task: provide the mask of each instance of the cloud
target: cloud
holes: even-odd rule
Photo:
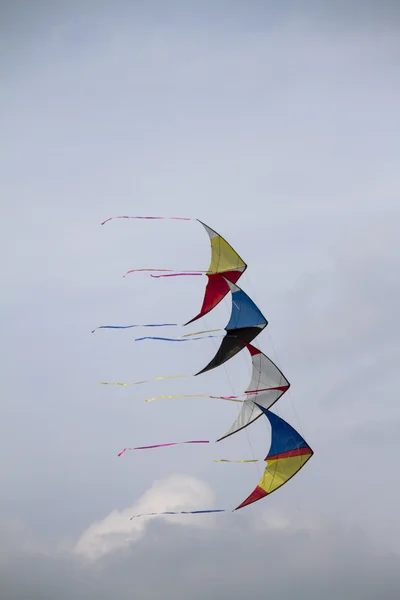
[[[124,600],[132,597],[155,600],[173,597],[179,600],[203,600],[207,597],[236,600],[260,600],[266,596],[288,600],[295,596],[298,600],[334,600],[340,596],[354,600],[397,600],[400,592],[399,572],[400,556],[376,550],[368,537],[354,526],[344,528],[341,523],[326,519],[316,520],[310,515],[301,515],[296,522],[289,522],[282,513],[274,520],[265,509],[265,518],[255,519],[246,512],[224,515],[218,519],[218,526],[213,528],[179,527],[161,520],[153,520],[147,524],[144,535],[92,562],[82,561],[77,553],[55,550],[51,556],[21,549],[0,562],[0,573],[3,597],[7,600],[46,600],[56,596],[61,600],[105,600],[114,597]]]
[[[215,498],[211,488],[208,484],[188,475],[173,475],[164,480],[155,481],[150,489],[141,497],[137,503],[122,510],[115,510],[102,520],[93,524],[82,534],[75,547],[77,553],[91,559],[96,559],[106,554],[127,546],[143,537],[153,517],[146,517],[130,520],[132,515],[145,513],[171,511],[187,511],[214,507]],[[174,524],[209,526],[213,517],[205,520],[195,516],[186,515],[181,517],[177,516],[171,517],[165,516],[159,517]]]

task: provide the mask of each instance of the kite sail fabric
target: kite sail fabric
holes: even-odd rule
[[[268,323],[264,316],[259,309],[246,293],[235,284],[226,279],[226,282],[231,292],[232,302],[231,318],[225,328],[226,333],[216,354],[209,364],[196,374],[196,376],[218,367],[223,364],[243,349],[248,344],[258,336]]]
[[[245,344],[250,354],[252,362],[252,375],[248,388],[245,392],[246,397],[237,418],[227,432],[216,441],[221,441],[248,426],[260,417],[263,413],[260,407],[267,409],[271,407],[289,388],[290,384],[278,367],[264,354],[259,350],[250,344]]]
[[[228,288],[231,292],[232,305],[230,318],[228,323],[225,328],[225,336],[208,335],[204,335],[200,337],[190,337],[198,334],[202,334],[220,330],[211,330],[190,334],[176,338],[171,338],[155,336],[147,336],[134,339],[135,341],[152,340],[175,342],[190,341],[200,340],[210,338],[222,337],[222,342],[216,354],[209,364],[194,375],[196,376],[218,367],[225,363],[243,349],[260,334],[263,329],[267,326],[268,322],[257,306],[244,291],[235,284],[225,279]]]
[[[271,443],[269,452],[265,460],[267,463],[264,473],[255,489],[235,510],[237,510],[255,502],[277,490],[291,479],[305,464],[312,456],[313,452],[306,442],[298,432],[284,420],[263,407],[259,405],[260,410],[265,414],[269,421],[271,426]]]
[[[198,221],[209,235],[211,246],[211,259],[208,271],[206,273],[208,280],[205,291],[203,303],[199,313],[185,324],[186,325],[195,321],[205,315],[218,305],[221,300],[227,295],[230,289],[228,281],[234,284],[237,282],[247,267],[245,262],[222,236],[198,219]]]

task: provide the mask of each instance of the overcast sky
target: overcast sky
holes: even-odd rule
[[[2,355],[0,445],[0,596],[5,600],[166,599],[242,598],[390,600],[400,597],[399,444],[400,281],[400,115],[400,4],[396,1],[280,1],[259,0],[30,2],[0,1],[1,105],[1,287]],[[103,219],[118,214],[182,216],[200,219],[224,235],[249,265],[241,283],[270,322],[257,340],[261,349],[277,363],[293,386],[275,409],[303,434],[316,454],[297,477],[271,497],[233,514],[129,520],[137,512],[235,507],[258,483],[264,465],[212,464],[213,458],[265,458],[269,447],[269,429],[263,419],[219,445],[178,447],[115,456],[122,447],[194,439],[217,439],[236,417],[237,405],[204,398],[143,402],[149,396],[186,393],[240,394],[249,382],[250,360],[244,353],[203,377],[152,383],[128,389],[99,386],[100,381],[134,381],[158,376],[195,373],[210,362],[218,339],[186,343],[133,342],[133,331],[90,331],[99,325],[161,322],[184,323],[200,310],[204,278],[154,279],[142,274],[121,277],[129,268],[207,269],[209,258],[208,237],[196,221],[113,221],[101,227]],[[189,331],[225,326],[229,315],[229,299]],[[157,331],[180,336],[180,328]]]

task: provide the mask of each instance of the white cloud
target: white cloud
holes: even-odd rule
[[[191,476],[176,474],[163,480],[155,481],[151,488],[133,505],[121,510],[114,510],[102,520],[94,523],[82,534],[75,547],[75,552],[89,559],[97,559],[106,554],[125,547],[139,540],[144,534],[149,523],[154,517],[150,516],[132,519],[132,515],[145,513],[171,511],[186,511],[213,508],[214,496],[212,489],[209,485]],[[177,516],[164,516],[158,517],[175,524],[209,526],[211,517],[204,519],[204,516],[187,515]]]

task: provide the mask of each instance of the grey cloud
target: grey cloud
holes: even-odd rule
[[[354,528],[345,529],[338,523],[325,523],[322,529],[272,530],[251,527],[245,518],[234,525],[232,517],[222,529],[199,531],[186,527],[178,528],[154,522],[144,539],[124,552],[117,553],[93,565],[86,565],[73,558],[66,552],[56,553],[51,557],[34,553],[12,554],[2,566],[2,588],[4,600],[44,600],[52,598],[86,600],[117,597],[122,600],[134,597],[153,600],[169,597],[179,600],[202,600],[206,597],[258,600],[267,596],[288,600],[295,597],[301,600],[333,600],[339,597],[347,597],[353,600],[396,600],[400,592],[398,573],[400,561],[398,556],[380,551],[376,551],[362,532]]]

